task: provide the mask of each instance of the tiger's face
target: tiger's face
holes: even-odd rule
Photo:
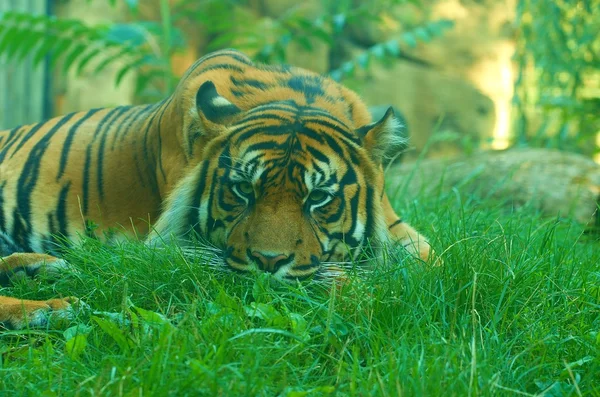
[[[259,270],[273,274],[279,280],[299,280],[326,273],[335,267],[334,263],[354,259],[368,244],[379,246],[387,242],[388,236],[381,205],[383,190],[383,175],[380,155],[397,137],[397,122],[390,110],[381,121],[356,128],[322,108],[287,100],[272,102],[243,111],[218,94],[212,83],[206,83],[199,90],[197,102],[205,105],[201,114],[210,115],[203,122],[209,126],[216,121],[225,126],[202,144],[202,161],[190,169],[171,195],[167,208],[155,228],[160,234],[185,235],[190,229],[222,250],[224,263],[230,268],[239,271]]]
[[[380,187],[367,184],[367,175],[374,177],[376,172],[369,163],[361,164],[361,149],[340,143],[340,149],[346,153],[337,153],[324,144],[326,131],[320,131],[317,123],[287,120],[256,129],[249,138],[247,124],[242,121],[219,146],[223,148],[210,168],[214,169],[213,189],[209,196],[210,207],[199,213],[200,233],[209,236],[210,241],[224,248],[226,265],[237,270],[259,269],[281,278],[303,279],[320,270],[322,264],[340,261],[356,255],[368,237],[375,237],[380,211],[372,203],[381,192]],[[268,131],[278,130],[276,137]]]

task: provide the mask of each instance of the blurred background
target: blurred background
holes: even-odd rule
[[[392,104],[404,117],[411,140],[404,156],[461,157],[481,150],[515,148],[543,148],[574,152],[600,163],[600,0],[305,0],[301,2],[289,0],[143,0],[0,0],[0,128],[5,129],[75,111],[98,107],[155,102],[170,94],[185,69],[204,53],[233,46],[260,62],[293,64],[326,74],[357,91],[376,112]]]

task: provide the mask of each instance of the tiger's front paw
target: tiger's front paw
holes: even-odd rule
[[[32,253],[16,253],[0,259],[0,285],[7,285],[16,280],[24,278],[32,278],[41,275],[47,275],[51,277],[57,277],[65,273],[75,271],[67,261],[49,255]]]
[[[407,241],[402,241],[403,247],[412,255],[419,258],[425,262],[430,264],[434,266],[439,266],[443,265],[443,261],[435,252],[427,241],[423,239],[419,239],[416,241],[411,240]]]
[[[44,301],[24,300],[8,297],[0,297],[0,329],[12,329],[35,328],[46,327],[50,324],[73,320],[79,311],[89,308],[85,303],[74,297],[52,299]]]

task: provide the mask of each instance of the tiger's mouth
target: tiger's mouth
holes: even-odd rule
[[[307,280],[316,274],[320,270],[321,262],[316,255],[311,255],[309,263],[299,262],[297,253],[292,253],[288,255],[274,253],[267,251],[260,251],[247,248],[242,256],[236,256],[234,247],[230,247],[224,251],[223,262],[228,268],[234,271],[242,273],[255,272],[261,272],[270,274],[276,279],[283,281]]]
[[[198,260],[216,270],[237,273],[241,275],[246,275],[254,273],[267,273],[276,281],[286,283],[294,283],[299,281],[322,282],[326,283],[345,278],[349,272],[364,271],[363,266],[369,259],[352,259],[345,257],[335,257],[329,256],[323,260],[314,255],[310,256],[310,263],[297,262],[298,255],[292,254],[287,258],[257,258],[256,255],[252,255],[253,251],[249,247],[240,258],[234,254],[234,248],[230,247],[225,249],[217,247],[209,243],[197,243],[192,247],[180,247],[185,256]],[[262,263],[265,259],[271,263]]]

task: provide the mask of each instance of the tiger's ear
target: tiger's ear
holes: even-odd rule
[[[392,107],[389,107],[384,115],[380,120],[362,127],[357,130],[358,134],[362,139],[363,145],[370,154],[373,160],[378,164],[382,164],[389,155],[394,155],[402,146],[406,144],[406,139],[402,134],[404,126],[395,115]]]
[[[219,94],[213,82],[211,81],[205,81],[198,89],[195,96],[195,101],[184,115],[183,126],[183,139],[186,154],[189,158],[193,158],[196,150],[201,150],[202,145],[198,145],[198,142],[205,142],[219,136],[227,130],[229,125],[233,123],[235,116],[241,114],[241,110],[227,99]]]
[[[218,93],[214,84],[212,81],[206,81],[199,88],[196,95],[196,108],[200,117],[205,121],[219,125],[226,125],[231,118],[239,114],[241,110],[227,99]]]

